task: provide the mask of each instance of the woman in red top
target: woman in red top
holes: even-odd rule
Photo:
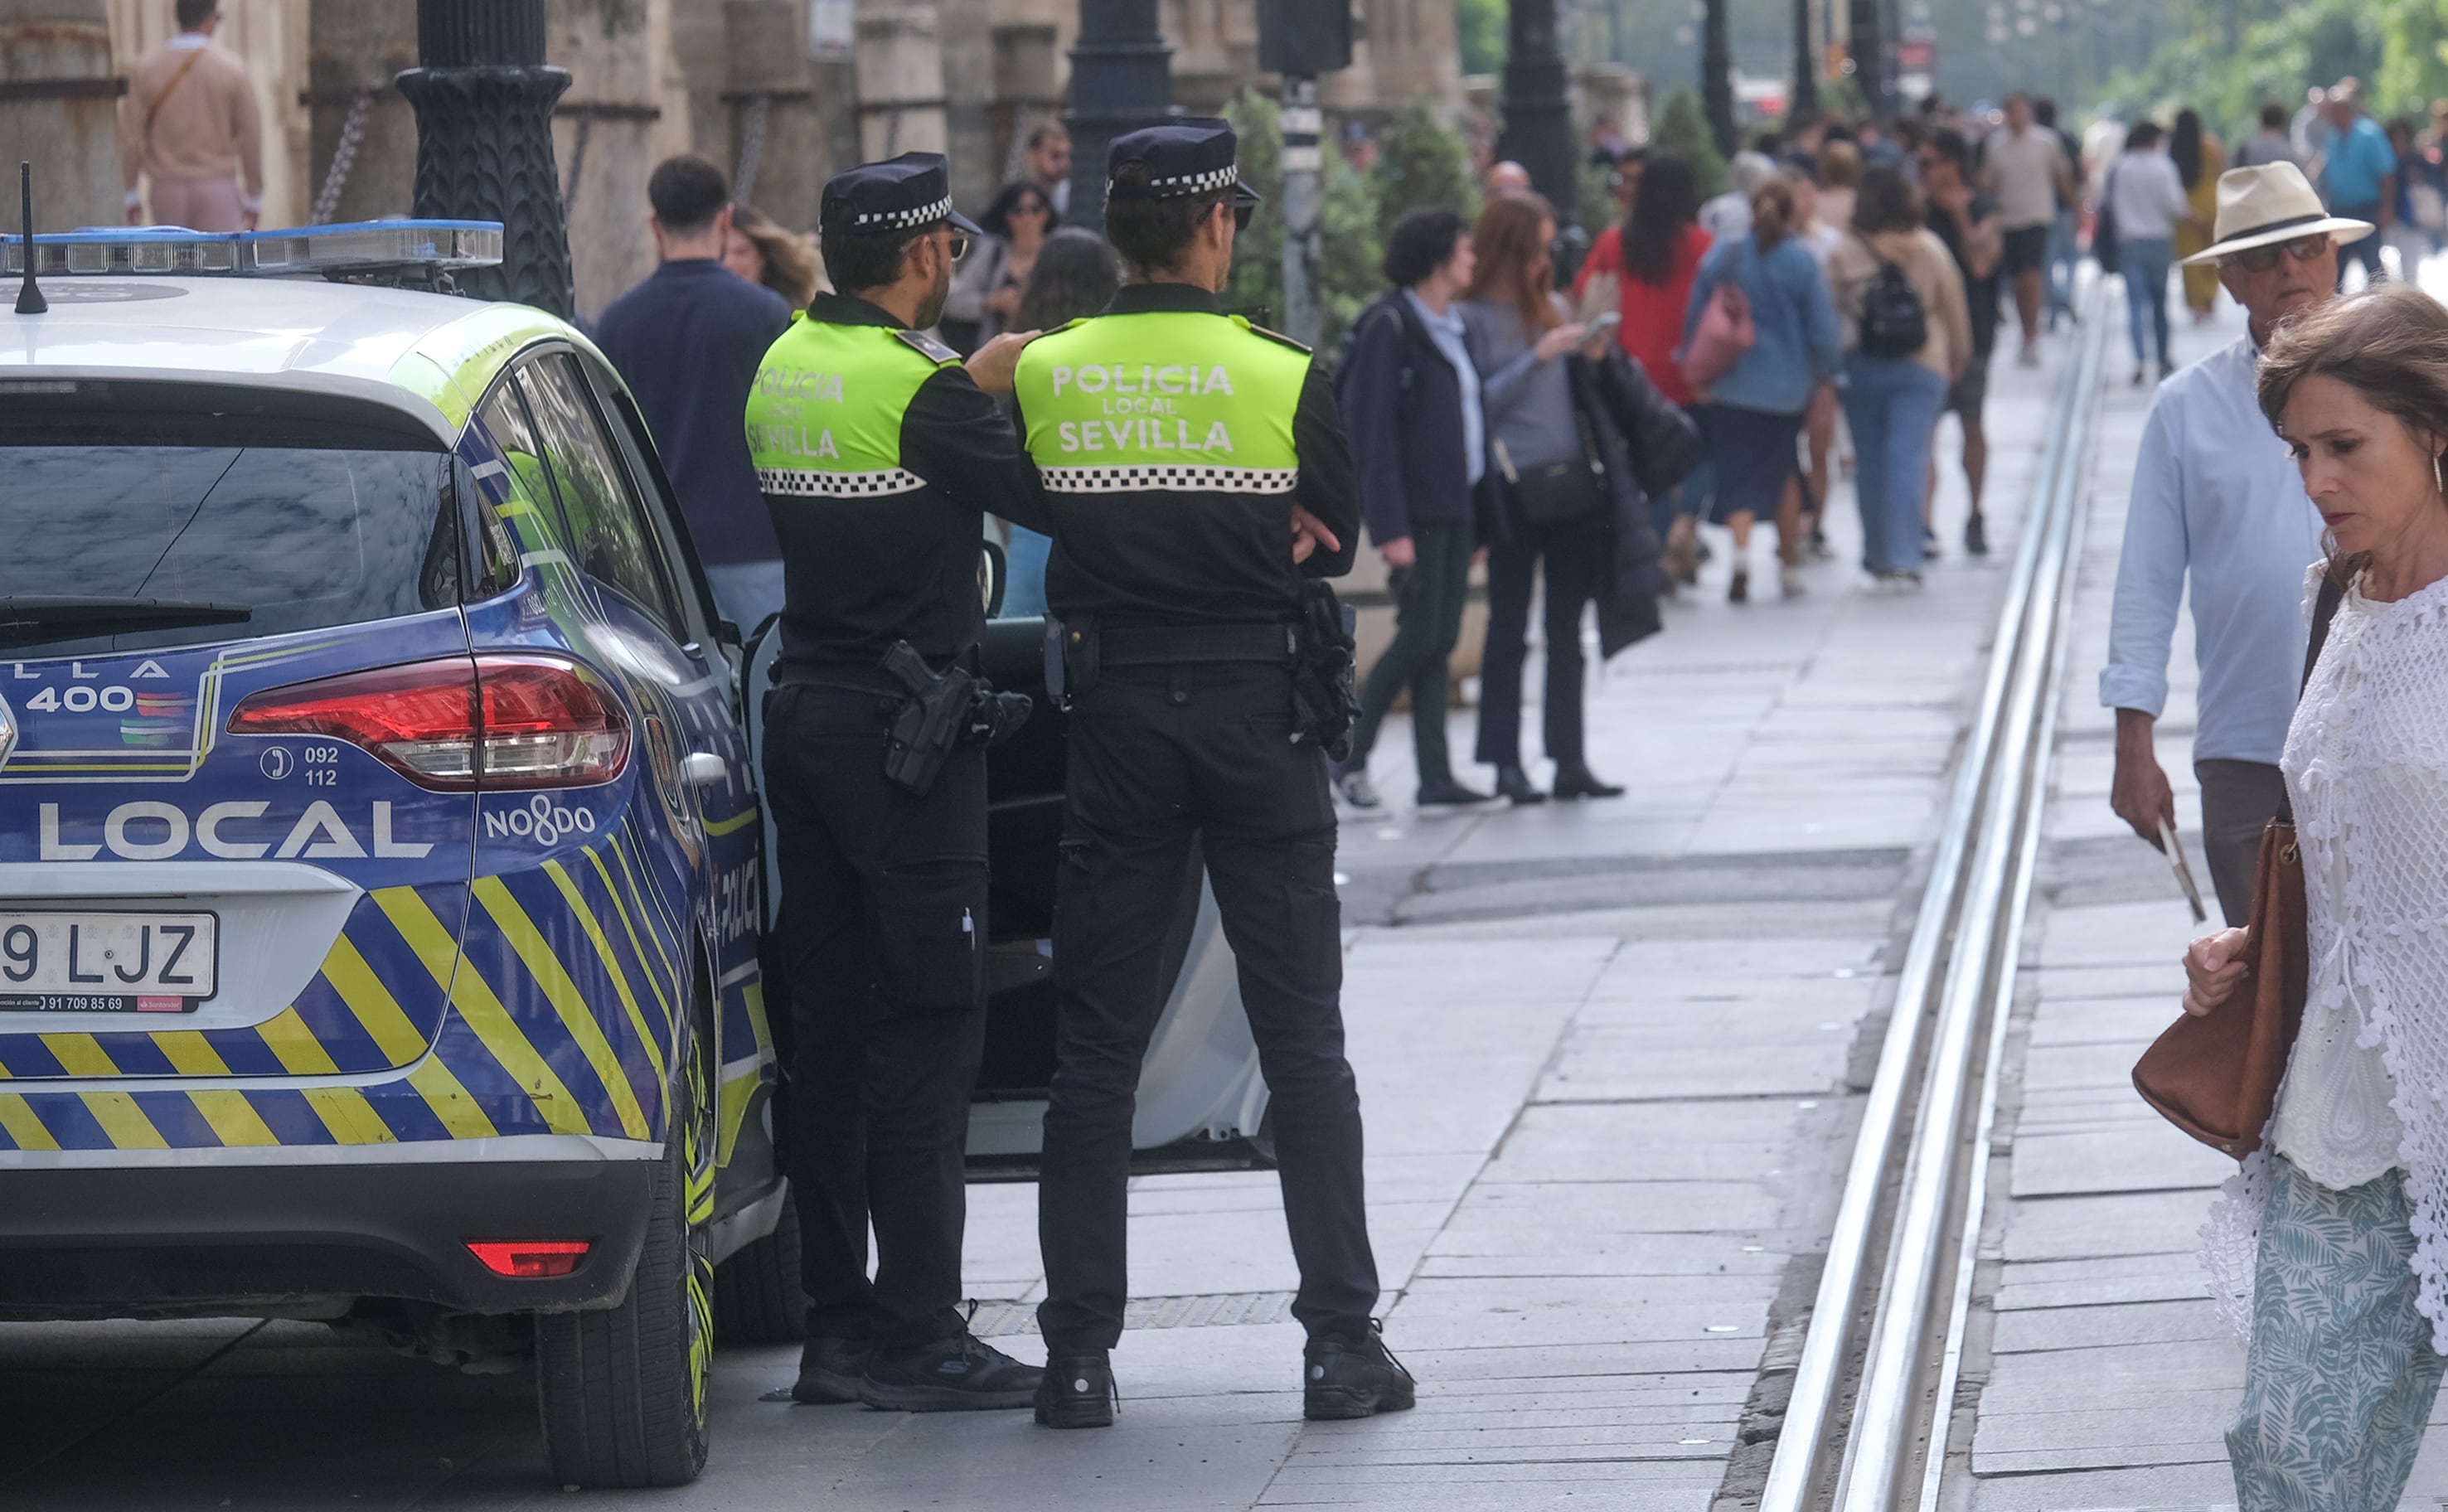
[[[1611,275],[1619,281],[1621,321],[1617,339],[1662,394],[1699,419],[1700,408],[1673,355],[1681,344],[1690,292],[1712,239],[1699,225],[1697,178],[1688,157],[1664,149],[1648,156],[1630,212],[1622,225],[1602,232],[1573,285],[1577,304],[1596,275]],[[1695,518],[1710,494],[1705,466],[1660,506],[1673,509],[1672,525],[1665,525],[1667,564],[1680,582],[1695,582],[1699,550]]]

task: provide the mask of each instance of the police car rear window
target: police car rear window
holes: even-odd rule
[[[401,449],[392,435],[353,428],[323,436],[295,421],[256,422],[229,417],[95,415],[83,425],[56,412],[34,424],[0,424],[0,595],[189,601],[247,607],[239,622],[128,625],[114,635],[50,641],[13,638],[12,654],[55,655],[207,643],[364,623],[448,606],[459,601],[459,551],[448,490],[445,452]]]

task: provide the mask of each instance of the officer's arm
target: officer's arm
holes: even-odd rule
[[[957,501],[1042,533],[1051,533],[1051,523],[1034,469],[1021,449],[1013,426],[991,398],[960,368],[939,369],[919,390],[903,415],[902,454],[906,468]]]
[[[1324,524],[1341,543],[1337,551],[1316,550],[1301,564],[1301,571],[1311,577],[1340,577],[1349,572],[1356,553],[1361,522],[1357,484],[1349,451],[1329,381],[1313,363],[1308,372],[1294,419],[1294,439],[1300,468],[1294,501]]]

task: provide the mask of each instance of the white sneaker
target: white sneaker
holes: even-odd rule
[[[1780,568],[1780,587],[1782,596],[1787,599],[1802,598],[1807,592],[1807,586],[1799,570],[1791,566],[1785,566]]]

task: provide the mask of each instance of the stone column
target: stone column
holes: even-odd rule
[[[551,134],[551,108],[571,82],[567,70],[545,65],[545,0],[418,0],[419,67],[401,73],[396,84],[416,113],[419,134],[413,213],[419,217],[501,220],[505,227],[505,261],[499,268],[469,270],[460,283],[480,297],[515,299],[566,316],[573,311],[570,255]]]
[[[991,79],[995,59],[990,0],[938,0],[941,71],[946,85],[946,125],[951,186],[956,203],[973,217],[983,213],[1003,182],[1002,163],[996,153],[992,104],[984,84]]]
[[[659,157],[654,135],[661,115],[659,89],[667,39],[655,24],[661,8],[636,0],[546,0],[549,54],[566,64],[573,83],[554,110],[558,162],[568,165],[564,184],[577,310],[592,315],[654,271],[658,258],[650,231],[646,182]]]
[[[405,8],[349,0],[313,0],[310,11],[308,98],[311,113],[310,182],[304,186],[309,220],[354,221],[407,214],[412,201],[417,143],[414,116],[392,81],[417,62],[415,13]],[[335,157],[346,140],[349,150],[337,196],[327,206],[323,190],[332,179]]]
[[[1051,24],[1027,23],[999,26],[993,29],[993,108],[994,152],[1000,177],[1009,179],[1019,172],[1022,143],[1040,123],[1056,118],[1060,103],[1058,31]]]
[[[939,7],[930,0],[860,0],[857,15],[856,80],[862,161],[879,161],[910,151],[947,152],[949,145],[946,108],[946,84]]]
[[[786,227],[812,230],[816,226],[823,182],[845,164],[836,144],[829,142],[808,56],[806,10],[801,0],[729,0],[725,7],[728,56],[726,99],[731,118],[727,154],[717,154],[733,176],[735,193]]]
[[[0,171],[6,189],[0,229],[13,236],[19,231],[18,163],[31,163],[37,233],[55,233],[80,226],[122,224],[124,219],[118,153],[117,108],[125,82],[114,74],[105,0],[0,0]]]

